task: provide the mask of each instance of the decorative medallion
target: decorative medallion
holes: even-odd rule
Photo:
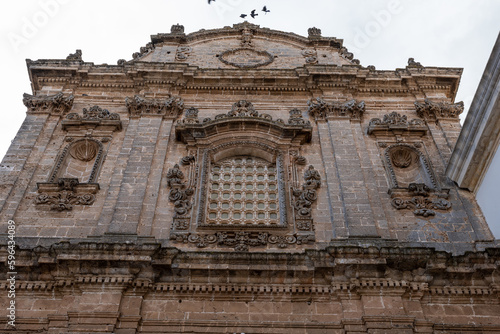
[[[275,59],[272,55],[266,51],[259,51],[248,48],[239,48],[226,51],[221,54],[219,58],[223,63],[233,66],[241,68],[254,68],[266,65],[271,63]]]

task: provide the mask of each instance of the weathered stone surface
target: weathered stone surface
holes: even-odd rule
[[[461,69],[426,67],[412,60],[406,68],[383,72],[361,66],[339,39],[321,36],[321,30],[311,27],[308,37],[267,29],[246,22],[235,26],[186,34],[182,25],[173,26],[170,34],[158,34],[129,61],[121,60],[117,66],[85,63],[78,52],[66,59],[27,61],[34,94],[26,97],[27,117],[0,167],[0,219],[16,223],[16,327],[18,333],[207,333],[427,333],[500,331],[499,250],[471,193],[457,188],[444,175],[457,134],[460,104],[453,104]],[[0,288],[7,291],[7,237],[0,241]],[[0,334],[9,331],[2,318]],[[8,300],[0,297],[0,306],[6,309]],[[4,223],[0,233],[9,231]]]

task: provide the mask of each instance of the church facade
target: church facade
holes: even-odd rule
[[[64,59],[26,60],[34,94],[24,94],[27,116],[1,165],[0,215],[2,220],[2,292],[15,291],[15,298],[0,298],[4,311],[15,301],[15,327],[2,317],[0,333],[291,333],[479,333],[500,331],[500,250],[471,192],[459,188],[444,174],[460,131],[459,117],[464,103],[454,103],[462,69],[423,66],[410,57],[407,67],[389,71],[362,66],[337,38],[323,36],[318,28],[310,28],[306,37],[243,23],[228,27],[185,34],[183,25],[173,25],[170,33],[156,35],[128,61],[122,59],[115,65],[85,63],[80,50]],[[15,283],[8,281],[8,272],[15,272]]]

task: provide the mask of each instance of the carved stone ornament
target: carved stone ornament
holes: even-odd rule
[[[69,152],[72,157],[78,160],[86,162],[93,160],[96,156],[99,150],[99,146],[96,142],[87,140],[82,140],[72,146]]]
[[[115,113],[111,113],[106,109],[104,109],[98,106],[93,106],[88,109],[84,108],[82,114],[74,113],[69,113],[62,122],[63,130],[68,130],[72,128],[88,128],[103,127],[111,129],[113,131],[118,131],[122,129],[122,123],[119,114]]]
[[[170,189],[169,194],[169,199],[174,205],[174,209],[175,213],[174,218],[186,218],[192,208],[191,197],[194,193],[194,189],[183,181],[184,173],[180,170],[179,165],[175,164],[174,167],[169,169],[167,173],[167,184]]]
[[[316,64],[318,61],[317,53],[315,49],[305,49],[307,50],[303,50],[301,53],[305,58],[306,63],[309,64]]]
[[[175,96],[171,96],[165,99],[149,99],[136,95],[132,98],[127,97],[125,100],[127,108],[131,116],[156,115],[162,115],[165,117],[173,118],[177,118],[183,112],[184,108],[184,103],[181,97]]]
[[[408,199],[400,198],[393,198],[391,203],[395,208],[399,210],[404,209],[411,209],[416,216],[420,216],[427,217],[433,216],[437,213],[433,210],[441,210],[446,211],[451,209],[451,203],[443,198],[430,198],[423,196],[416,196]]]
[[[136,60],[137,60],[147,54],[154,49],[154,46],[152,42],[150,42],[145,46],[140,48],[140,51],[132,54],[133,59]]]
[[[304,219],[309,220],[313,217],[311,217],[312,204],[317,200],[317,196],[316,189],[320,187],[321,183],[321,178],[319,172],[315,170],[311,164],[304,174],[304,182],[301,188],[293,188],[292,192],[295,199],[293,203],[293,207],[295,208],[296,215],[296,219],[299,220]],[[310,226],[303,226],[297,225],[298,228],[302,230],[309,230]]]
[[[417,62],[413,59],[415,58],[409,58],[408,61],[408,67],[416,67],[421,68],[423,67],[420,62]]]
[[[184,26],[179,24],[176,24],[171,26],[171,34],[184,34]]]
[[[264,66],[269,64],[274,61],[274,56],[268,52],[263,50],[259,51],[247,47],[229,50],[224,52],[218,57],[220,61],[228,65],[240,68],[254,68]]]
[[[308,29],[308,37],[311,38],[320,38],[321,36],[321,29],[314,27],[312,27]]]
[[[276,245],[280,248],[285,248],[289,245],[297,244],[297,245],[313,243],[315,240],[313,235],[278,235],[265,232],[251,232],[233,231],[225,232],[225,231],[212,234],[201,234],[193,233],[185,234],[175,233],[170,236],[170,239],[176,242],[195,244],[198,248],[204,248],[212,244],[223,246],[233,247],[235,251],[244,252],[248,251],[250,247],[266,246],[270,244]]]
[[[449,118],[458,119],[460,114],[464,111],[464,103],[460,102],[452,104],[447,103],[433,102],[427,99],[423,102],[425,103],[415,102],[416,111],[419,117],[426,119],[443,119]]]
[[[312,99],[307,102],[308,106],[308,113],[317,119],[323,119],[331,117],[338,118],[347,118],[359,120],[363,114],[365,110],[365,105],[364,101],[358,102],[354,99],[346,102],[327,102],[320,98],[315,98],[317,99]]]
[[[59,178],[56,183],[38,183],[38,190],[40,194],[36,196],[35,201],[36,205],[50,205],[50,210],[61,211],[71,211],[74,205],[92,205],[96,199],[94,194],[96,193],[99,187],[97,184],[79,184],[78,179],[74,178]]]
[[[175,58],[177,61],[183,61],[187,60],[188,57],[192,50],[192,48],[188,46],[180,46],[176,49],[176,53]]]
[[[252,38],[253,38],[253,34],[251,29],[247,27],[244,27],[242,30],[241,43],[241,47],[246,48],[248,48],[253,47]]]
[[[23,101],[24,105],[28,108],[28,112],[35,113],[47,113],[64,114],[70,110],[73,104],[74,96],[72,95],[65,97],[62,92],[55,95],[45,96],[35,96],[24,93],[23,97]]]
[[[77,49],[75,53],[69,54],[66,58],[66,60],[77,61],[82,61],[82,51],[79,49]]]
[[[273,120],[272,116],[268,114],[261,114],[256,110],[251,102],[245,100],[241,100],[233,104],[230,111],[224,114],[217,114],[214,119],[208,118],[204,118],[201,122],[198,116],[198,109],[192,107],[186,110],[185,117],[177,122],[176,129],[176,133],[177,139],[185,141],[189,138],[195,137],[200,138],[206,136],[208,131],[226,121],[231,120],[235,122],[240,122],[242,127],[250,121],[258,123],[261,128],[271,128],[282,133],[286,129],[287,136],[305,135],[304,139],[309,142],[312,129],[309,121],[303,119],[301,111],[297,109],[290,110],[290,118],[286,124],[282,119]],[[235,131],[236,127],[231,130]]]

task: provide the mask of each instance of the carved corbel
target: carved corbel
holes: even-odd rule
[[[433,102],[427,99],[423,103],[417,101],[413,104],[415,104],[416,111],[419,117],[426,119],[454,119],[458,120],[459,116],[464,110],[464,103],[462,102],[455,103],[453,104],[449,103]]]
[[[184,102],[180,97],[176,96],[170,96],[165,99],[150,99],[137,95],[132,98],[127,97],[125,100],[126,105],[131,117],[138,117],[146,115],[161,115],[165,118],[171,118],[176,119],[180,115],[181,115],[184,109]]]
[[[316,118],[316,120],[320,119],[335,118],[345,118],[353,120],[360,120],[365,110],[365,105],[364,101],[359,102],[354,99],[346,102],[327,102],[320,98],[315,98],[317,99],[312,99],[307,102],[309,114]]]

